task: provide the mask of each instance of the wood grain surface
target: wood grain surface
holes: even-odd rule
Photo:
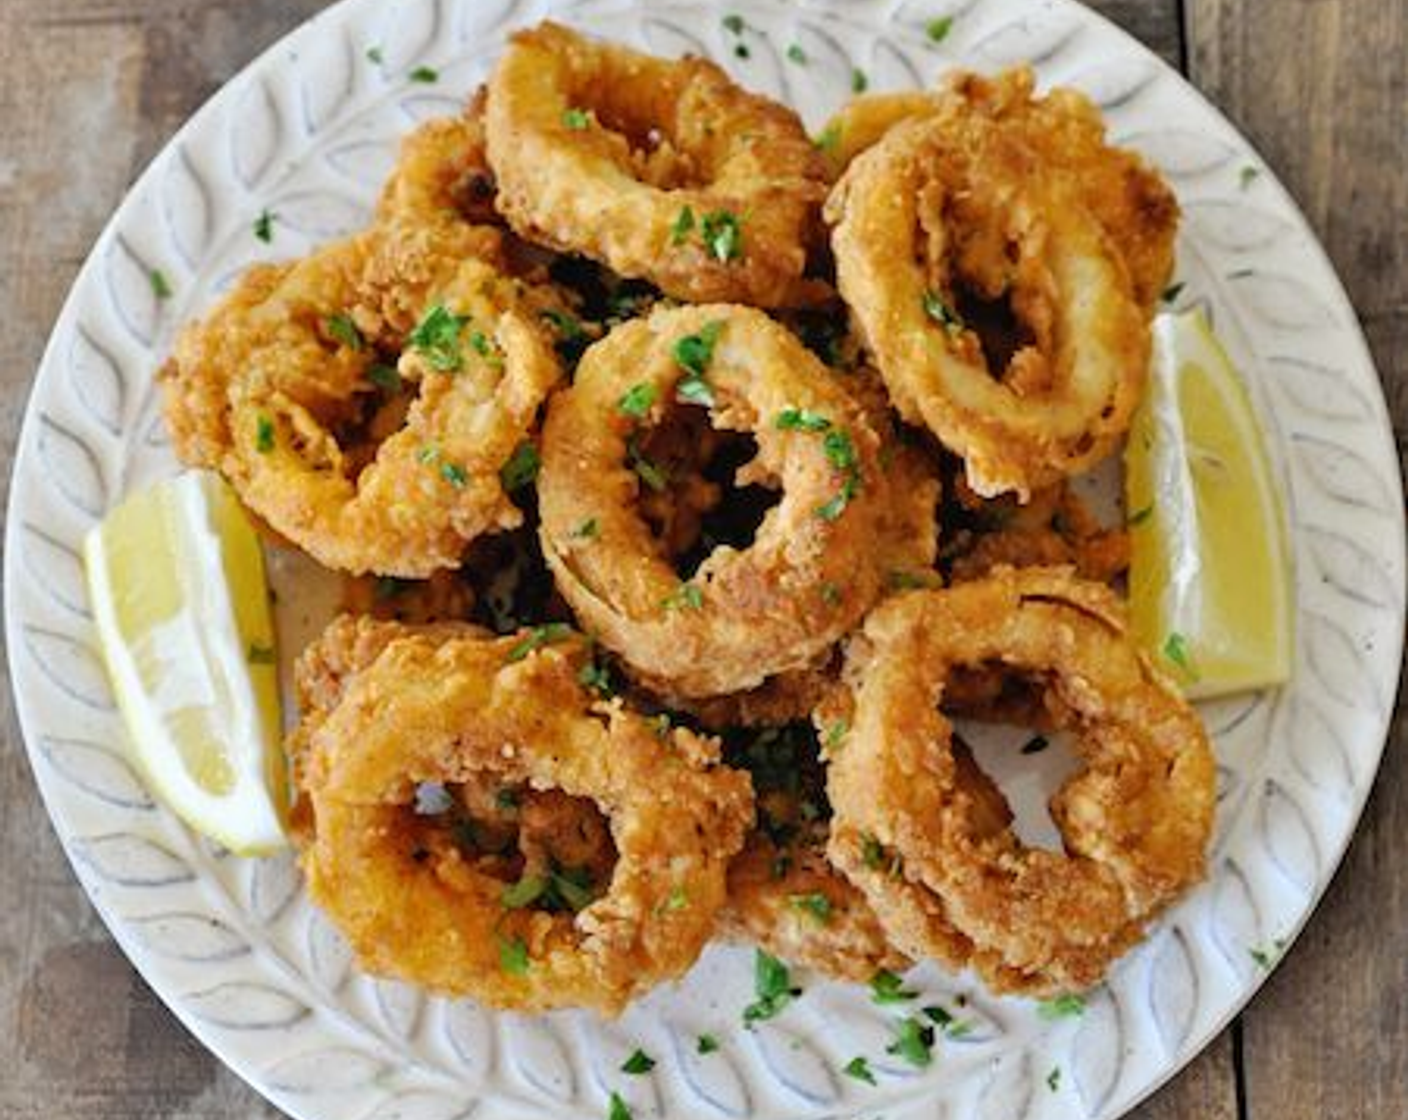
[[[0,472],[5,490],[30,378],[72,276],[127,187],[188,114],[262,49],[323,5],[308,0],[0,0],[0,388]],[[1332,257],[1366,328],[1388,396],[1402,461],[1408,408],[1408,0],[1103,0],[1092,5],[1142,39],[1187,75],[1242,128],[1301,204]],[[105,932],[70,871],[36,794],[6,688],[0,705],[0,1116],[12,1120],[226,1120],[280,1116],[190,1037],[137,977]],[[1203,1055],[1134,1113],[1149,1120],[1399,1120],[1408,1117],[1408,868],[1400,846],[1408,828],[1408,762],[1402,694],[1384,766],[1350,854],[1307,930],[1250,1008]]]

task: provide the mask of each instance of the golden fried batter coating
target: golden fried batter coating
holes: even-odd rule
[[[671,62],[589,39],[554,23],[515,33],[491,80],[487,118],[489,156],[498,181],[500,209],[518,232],[529,239],[598,259],[623,276],[646,278],[676,298],[700,302],[737,301],[776,307],[801,298],[809,245],[819,231],[819,207],[825,192],[825,170],[795,112],[738,87],[714,64],[695,57]]]
[[[531,1010],[587,1005],[614,1015],[633,997],[687,970],[710,935],[725,894],[725,872],[752,814],[748,777],[718,765],[718,744],[679,728],[662,730],[614,702],[596,700],[579,680],[591,648],[578,637],[541,629],[493,639],[441,629],[423,633],[401,627],[371,663],[348,678],[338,701],[305,735],[309,752],[302,780],[313,807],[314,829],[302,857],[310,894],[349,939],[363,968],[452,995],[468,995],[495,1006]],[[595,881],[604,839],[589,817],[562,798],[591,802],[607,822],[616,856],[608,882]],[[520,853],[510,852],[502,823],[483,811],[486,795],[502,810],[517,809]],[[446,828],[437,823],[453,806],[418,804],[427,788],[454,790],[462,811]],[[519,789],[558,795],[514,804]],[[352,640],[380,641],[365,629]]]
[[[1215,772],[1211,749],[1197,714],[1128,639],[1121,606],[1108,589],[1049,569],[998,570],[987,579],[947,590],[898,596],[874,611],[852,645],[846,673],[854,710],[847,745],[830,764],[827,788],[835,811],[828,854],[866,894],[895,944],[912,954],[973,966],[996,991],[1042,992],[1084,989],[1141,936],[1148,921],[1204,876],[1215,801]],[[952,729],[940,709],[953,670],[991,664],[1038,677],[1059,699],[1086,766],[1054,795],[1050,810],[1066,845],[1064,854],[1025,847],[1006,826],[996,828],[986,795],[968,780],[952,749]]]

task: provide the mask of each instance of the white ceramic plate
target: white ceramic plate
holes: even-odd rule
[[[618,1089],[640,1117],[1113,1117],[1184,1065],[1254,993],[1270,963],[1312,912],[1350,837],[1376,769],[1395,692],[1404,617],[1403,495],[1381,391],[1350,305],[1295,206],[1235,130],[1172,71],[1117,29],[1067,0],[803,0],[747,3],[746,61],[717,4],[600,0],[349,0],[314,19],[261,57],[204,107],[156,159],[103,233],[63,309],[35,384],[16,465],[6,538],[6,632],[21,723],[40,788],[77,873],[114,935],[157,992],[209,1047],[287,1112],[304,1119],[604,1116],[609,1092]],[[1177,304],[1204,303],[1250,384],[1287,494],[1296,573],[1299,646],[1294,683],[1284,690],[1206,706],[1220,755],[1220,807],[1210,881],[1170,913],[1091,996],[1084,1015],[1047,1023],[1027,1001],[992,999],[968,978],[921,970],[926,1000],[958,1009],[975,1027],[963,1040],[940,1042],[934,1066],[921,1073],[886,1055],[894,1017],[858,989],[805,978],[805,997],[752,1033],[739,1026],[752,982],[748,951],[714,947],[679,988],[657,992],[610,1025],[588,1014],[498,1015],[357,975],[342,941],[306,902],[292,860],[239,861],[193,836],[150,800],[122,757],[122,731],[98,660],[77,551],[82,533],[128,490],[175,468],[157,412],[153,376],[177,323],[198,311],[250,260],[292,254],[360,224],[402,132],[427,115],[449,113],[485,74],[509,29],[547,15],[669,55],[689,50],[716,57],[745,84],[791,101],[814,128],[849,92],[853,66],[865,69],[874,90],[927,84],[943,67],[1035,61],[1043,81],[1077,84],[1103,105],[1115,136],[1152,156],[1173,182],[1185,209]],[[647,1078],[620,1075],[620,1061],[639,1044],[660,1063]],[[881,1083],[871,1088],[839,1073],[854,1055],[869,1055]],[[266,207],[277,214],[271,246],[253,237],[252,221]],[[708,1030],[723,1042],[719,1053],[698,1056],[695,1037]],[[936,46],[924,27],[951,15],[951,33]],[[151,269],[170,279],[171,298],[154,295]],[[434,84],[411,80],[420,65],[439,71]],[[810,61],[787,61],[794,42]]]

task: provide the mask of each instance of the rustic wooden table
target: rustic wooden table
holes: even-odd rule
[[[0,0],[0,387],[0,476],[6,480],[32,371],[71,279],[124,190],[188,114],[264,47],[323,5],[312,0]],[[1329,250],[1367,331],[1387,392],[1402,454],[1408,413],[1408,0],[1100,0],[1095,4],[1181,69],[1244,130],[1295,195]],[[5,689],[0,764],[0,1113],[11,1120],[275,1117],[279,1115],[193,1040],[138,978],[105,931],[73,878],[39,802]],[[1350,854],[1308,930],[1249,1010],[1195,1062],[1137,1112],[1140,1117],[1215,1120],[1399,1120],[1408,1115],[1408,878],[1400,846],[1408,826],[1408,736],[1401,704],[1383,770]]]

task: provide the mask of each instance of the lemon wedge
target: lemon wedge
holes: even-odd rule
[[[1132,622],[1137,639],[1192,698],[1205,698],[1283,683],[1291,676],[1293,609],[1282,501],[1248,392],[1201,311],[1159,315],[1154,324],[1150,388],[1134,420],[1125,452],[1127,518],[1132,540],[1130,591]]]
[[[83,546],[86,570],[103,657],[127,728],[129,753],[152,792],[191,826],[239,854],[263,854],[286,845],[287,778],[280,742],[280,709],[275,643],[262,551],[253,525],[229,487],[215,474],[191,471],[130,497],[87,535]]]

